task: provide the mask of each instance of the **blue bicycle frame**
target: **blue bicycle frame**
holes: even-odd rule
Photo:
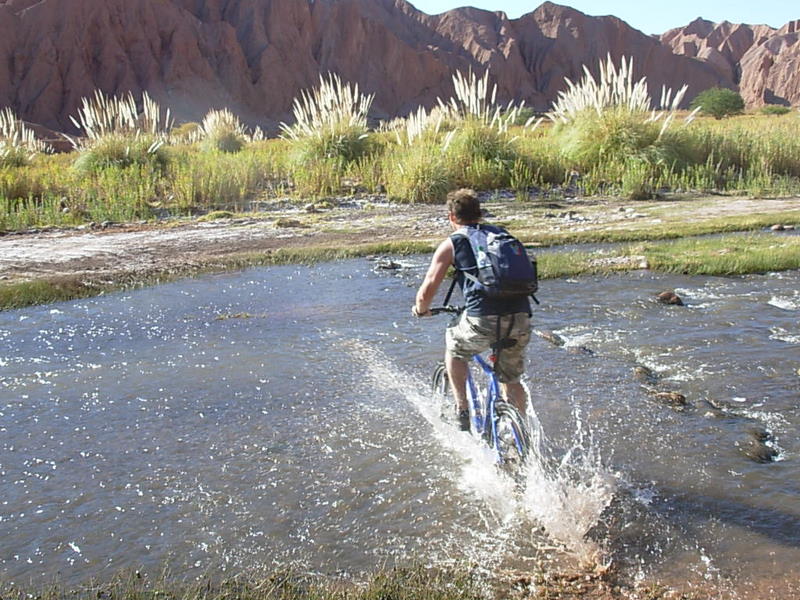
[[[483,398],[470,371],[468,371],[467,388],[468,400],[471,406],[471,415],[473,427],[479,436],[486,440],[489,445],[495,450],[498,462],[504,462],[497,429],[497,422],[495,410],[496,403],[501,399],[500,386],[492,365],[480,355],[474,355],[473,360],[487,377],[487,386]],[[516,430],[512,430],[515,444],[519,450],[524,445]]]
[[[473,360],[486,377],[487,384],[485,390],[480,390],[469,368],[467,372],[467,398],[470,409],[471,424],[473,429],[495,452],[498,463],[505,463],[505,458],[498,429],[498,423],[504,413],[507,418],[510,411],[519,416],[513,407],[502,400],[499,383],[494,370],[494,348],[489,361],[479,354],[473,355]],[[513,442],[520,455],[524,455],[528,446],[527,440],[523,439],[526,434],[517,430],[517,426],[525,428],[522,422],[516,426],[512,426]],[[430,309],[432,314],[446,313],[460,314],[463,309],[450,306]],[[498,410],[498,403],[502,403],[503,407]],[[444,365],[439,365],[442,370]]]

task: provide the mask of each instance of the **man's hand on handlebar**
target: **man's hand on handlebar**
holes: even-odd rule
[[[413,305],[411,311],[412,315],[419,318],[421,317],[432,316],[433,313],[429,310],[422,312],[419,311],[417,305]]]

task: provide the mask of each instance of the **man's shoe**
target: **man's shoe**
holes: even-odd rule
[[[458,412],[458,421],[461,431],[470,432],[470,415],[468,410],[462,410]]]

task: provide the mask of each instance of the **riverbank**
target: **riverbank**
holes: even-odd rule
[[[170,219],[155,223],[105,223],[77,228],[36,230],[0,236],[0,310],[97,295],[111,291],[161,283],[185,276],[265,265],[303,263],[372,255],[397,255],[429,252],[450,229],[442,206],[394,204],[379,195],[341,199],[303,206],[286,201],[266,204],[261,212],[244,214],[214,213],[197,218]],[[485,195],[486,220],[508,226],[522,240],[536,248],[582,243],[637,242],[599,251],[559,253],[537,250],[542,278],[646,268],[663,271],[727,275],[800,268],[800,237],[770,229],[773,225],[800,226],[800,198],[756,199],[723,196],[693,197],[674,196],[664,200],[634,202],[604,198],[578,198],[558,201],[518,202],[510,192]],[[667,240],[691,240],[694,235],[754,231],[754,237],[722,237],[682,243]]]
[[[206,577],[191,581],[168,575],[152,578],[138,571],[120,575],[106,582],[98,581],[68,588],[55,585],[44,587],[0,586],[2,598],[23,597],[41,600],[61,600],[68,597],[74,600],[154,600],[158,598],[176,600],[487,600],[498,598],[518,600],[620,600],[624,599],[669,600],[722,600],[739,597],[733,592],[721,590],[707,584],[696,587],[687,585],[686,589],[677,590],[646,582],[628,584],[617,581],[608,573],[554,573],[529,576],[505,574],[489,579],[468,570],[445,570],[414,566],[389,569],[366,575],[330,577],[288,570],[260,576]]]

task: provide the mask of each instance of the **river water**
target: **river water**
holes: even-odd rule
[[[265,268],[199,278],[105,297],[0,313],[0,579],[21,582],[56,576],[71,582],[106,576],[124,568],[157,569],[167,564],[183,575],[289,566],[327,573],[357,572],[408,560],[432,564],[470,564],[488,572],[611,563],[628,581],[644,577],[671,583],[695,582],[739,589],[797,581],[800,558],[800,413],[800,271],[735,278],[664,276],[644,272],[543,282],[534,327],[557,332],[567,343],[561,348],[534,336],[527,366],[536,452],[519,484],[499,473],[481,447],[440,419],[441,403],[428,392],[430,371],[442,352],[444,318],[412,320],[409,310],[428,257],[403,259],[400,271],[376,270],[368,259],[304,267]],[[656,400],[632,374],[636,364],[653,369],[659,389],[683,392],[689,405],[681,412]],[[777,461],[754,463],[741,452],[753,427],[768,432]],[[654,302],[654,293],[675,288],[687,306],[665,306]]]

